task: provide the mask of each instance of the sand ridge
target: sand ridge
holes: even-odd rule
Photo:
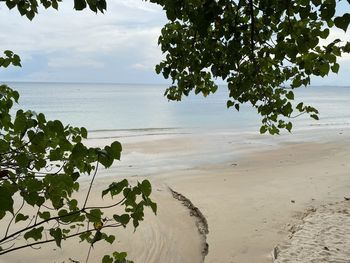
[[[303,223],[293,227],[289,240],[276,247],[274,251],[275,263],[295,263],[299,262],[310,263],[316,262],[321,263],[331,262],[336,263],[343,263],[350,262],[350,201],[344,201],[331,204],[325,205],[311,212],[303,219]]]
[[[209,232],[209,227],[207,221],[205,217],[199,209],[186,197],[180,193],[177,192],[169,187],[169,190],[172,194],[175,199],[180,201],[189,211],[191,216],[194,216],[196,220],[196,225],[199,233],[200,233],[202,240],[202,253],[203,261],[205,260],[205,256],[208,254],[209,250],[209,246],[207,242],[206,241],[207,235]]]

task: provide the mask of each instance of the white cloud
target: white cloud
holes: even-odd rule
[[[31,23],[15,11],[8,11],[2,2],[0,6],[0,22],[2,26],[0,30],[0,49],[10,49],[21,55],[24,67],[30,65],[32,68],[37,56],[46,56],[47,68],[37,68],[37,73],[31,72],[31,76],[43,76],[49,69],[60,70],[59,74],[65,74],[64,69],[75,68],[92,68],[96,69],[113,68],[117,71],[122,67],[129,67],[141,62],[145,67],[152,68],[161,60],[161,51],[157,44],[157,40],[162,26],[165,22],[165,16],[160,7],[143,1],[135,0],[125,0],[121,1],[109,1],[107,12],[103,14],[96,14],[88,10],[78,12],[74,10],[72,0],[61,3],[58,12],[54,10],[41,10]],[[112,73],[109,81],[114,81]],[[95,71],[97,79],[100,72]],[[149,73],[155,75],[154,71]]]
[[[104,65],[104,63],[100,61],[94,60],[89,58],[81,57],[59,58],[54,57],[49,59],[48,63],[48,67],[53,68],[64,68],[62,69],[79,68],[84,67],[86,66],[92,68],[102,68]]]
[[[129,8],[133,9],[137,9],[148,12],[155,13],[159,12],[160,8],[157,5],[153,4],[145,4],[145,2],[144,1],[136,0],[122,0],[124,1],[113,2],[114,5],[122,5]]]
[[[141,63],[136,63],[132,65],[131,64],[131,68],[139,70],[143,70],[146,71],[154,68],[152,67],[149,65],[148,65]]]

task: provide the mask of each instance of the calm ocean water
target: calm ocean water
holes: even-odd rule
[[[260,126],[260,121],[259,117],[250,105],[242,105],[240,112],[226,108],[227,91],[225,87],[221,87],[216,94],[206,97],[192,95],[180,102],[170,102],[163,96],[166,86],[162,85],[103,84],[53,83],[7,83],[12,87],[20,92],[20,107],[23,108],[45,113],[48,119],[60,119],[75,126],[84,126],[90,130],[168,128],[232,129],[257,131]],[[320,112],[320,121],[315,121],[305,116],[293,120],[296,129],[329,126],[345,127],[350,126],[350,87],[310,87],[296,92],[297,102],[302,100],[316,107]]]

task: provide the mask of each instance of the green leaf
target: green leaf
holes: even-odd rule
[[[107,4],[105,0],[100,0],[97,2],[97,6],[100,11],[100,12],[104,13],[105,9],[106,11],[107,5]]]
[[[26,215],[26,216],[20,213],[18,214],[17,215],[15,219],[15,223],[19,222],[20,221],[25,221],[30,217]]]
[[[31,10],[27,12],[26,15],[29,20],[32,20],[34,18],[35,14],[35,12]]]
[[[102,238],[102,233],[100,231],[96,231],[95,235],[92,240],[91,243],[92,245],[97,242],[101,240]]]
[[[7,5],[9,9],[13,9],[16,5],[16,2],[14,1],[6,1],[6,5]]]
[[[290,100],[294,100],[294,93],[291,91],[290,91],[286,94],[286,98]]]
[[[120,143],[121,142],[116,141],[112,143],[110,148],[111,150],[111,154],[114,159],[120,160],[121,153],[122,149],[122,147]]]
[[[267,129],[267,127],[265,126],[261,126],[260,131],[261,135],[262,134],[266,133]]]
[[[5,50],[4,53],[7,57],[12,57],[13,53],[11,50]]]
[[[296,106],[296,110],[297,108],[301,113],[303,110],[303,106],[304,106],[302,102],[301,102]]]
[[[68,201],[69,209],[72,210],[72,211],[77,209],[78,201],[75,199],[71,199],[73,200]]]
[[[350,15],[349,13],[345,13],[344,15],[340,17],[336,17],[334,20],[334,22],[335,26],[339,28],[344,30],[346,32],[350,22]]]
[[[44,212],[40,212],[38,213],[39,217],[45,220],[46,220],[50,219],[51,215],[50,216],[50,212],[46,211]]]
[[[41,113],[40,112],[37,116],[37,119],[39,123],[46,123],[45,115]]]
[[[127,256],[127,253],[125,252],[119,252],[121,253],[117,252],[114,252],[113,255],[114,259],[118,261],[125,260]]]
[[[0,153],[4,153],[8,151],[10,146],[10,144],[6,141],[2,139],[0,139]]]
[[[157,74],[160,74],[161,73],[161,69],[160,65],[156,65],[155,70]]]
[[[52,0],[52,7],[57,10],[58,10],[58,2],[56,0]]]
[[[149,201],[150,205],[151,208],[155,215],[156,213],[157,215],[157,204],[151,201]]]
[[[323,76],[328,75],[330,68],[329,64],[327,63],[325,63],[320,66],[320,70],[321,76]]]
[[[103,198],[106,194],[110,193],[112,197],[116,195],[117,195],[123,191],[123,189],[129,185],[128,180],[125,179],[119,182],[113,182],[108,188],[108,189],[102,191],[102,196]]]
[[[330,30],[327,28],[322,31],[320,31],[320,37],[324,39],[325,39],[329,36]]]
[[[91,236],[92,232],[88,231],[88,232],[83,233],[79,235],[80,239],[81,239],[80,242],[84,241],[85,240],[89,241]]]
[[[83,138],[87,138],[88,132],[86,128],[82,127],[81,128],[81,135]]]
[[[128,214],[124,214],[120,216],[118,215],[113,215],[113,218],[118,222],[125,226],[126,225],[128,224],[130,220],[130,216]]]
[[[104,150],[100,150],[100,149],[97,151],[99,159],[98,157],[98,159],[101,164],[106,168],[110,167],[113,163],[114,159],[109,152],[111,151],[109,146],[106,146]]]
[[[60,228],[55,228],[57,229],[50,229],[50,234],[55,240],[57,246],[60,247],[61,247],[62,236],[62,232]]]
[[[338,63],[334,63],[331,68],[332,72],[334,73],[338,73],[340,67]]]
[[[112,235],[107,236],[107,234],[104,238],[108,243],[113,244],[113,242],[115,241],[115,237],[116,236]]]
[[[150,196],[151,192],[152,192],[152,188],[150,182],[147,180],[143,180],[140,186],[141,188],[142,193],[147,197]]]
[[[314,114],[311,114],[310,117],[316,120],[320,120],[319,119],[318,115]]]
[[[29,161],[28,156],[24,153],[20,153],[20,154],[14,157],[14,159],[15,159],[18,166],[24,168],[28,166]]]
[[[74,0],[74,9],[78,10],[79,11],[80,11],[86,8],[87,5],[85,0]]]
[[[14,202],[12,198],[12,193],[13,192],[9,191],[9,188],[4,186],[2,188],[0,185],[0,219],[2,219],[5,215],[7,210],[8,211],[12,213],[13,213],[13,208]]]
[[[36,241],[41,239],[42,237],[42,233],[44,229],[44,227],[40,227],[38,228],[34,228],[24,234],[24,238],[27,240],[31,238],[35,240]]]
[[[87,219],[91,222],[98,223],[96,222],[101,222],[101,217],[103,213],[100,209],[93,209],[89,211],[86,215]]]
[[[350,53],[350,42],[347,42],[345,46],[343,48],[344,52],[349,53]]]
[[[227,102],[227,106],[226,104],[227,108],[229,108],[235,105],[235,103],[233,101],[229,100]]]
[[[14,131],[17,132],[21,132],[25,129],[27,124],[27,120],[22,110],[18,110],[20,111],[17,111],[16,118],[14,122]]]
[[[105,255],[102,260],[102,263],[113,263],[113,258],[108,255]]]

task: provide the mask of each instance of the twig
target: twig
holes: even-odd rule
[[[97,162],[93,177],[90,183],[87,195],[86,194],[86,198],[82,209],[84,210],[85,208],[90,194],[94,180],[97,173],[99,162],[99,160],[97,160]]]

